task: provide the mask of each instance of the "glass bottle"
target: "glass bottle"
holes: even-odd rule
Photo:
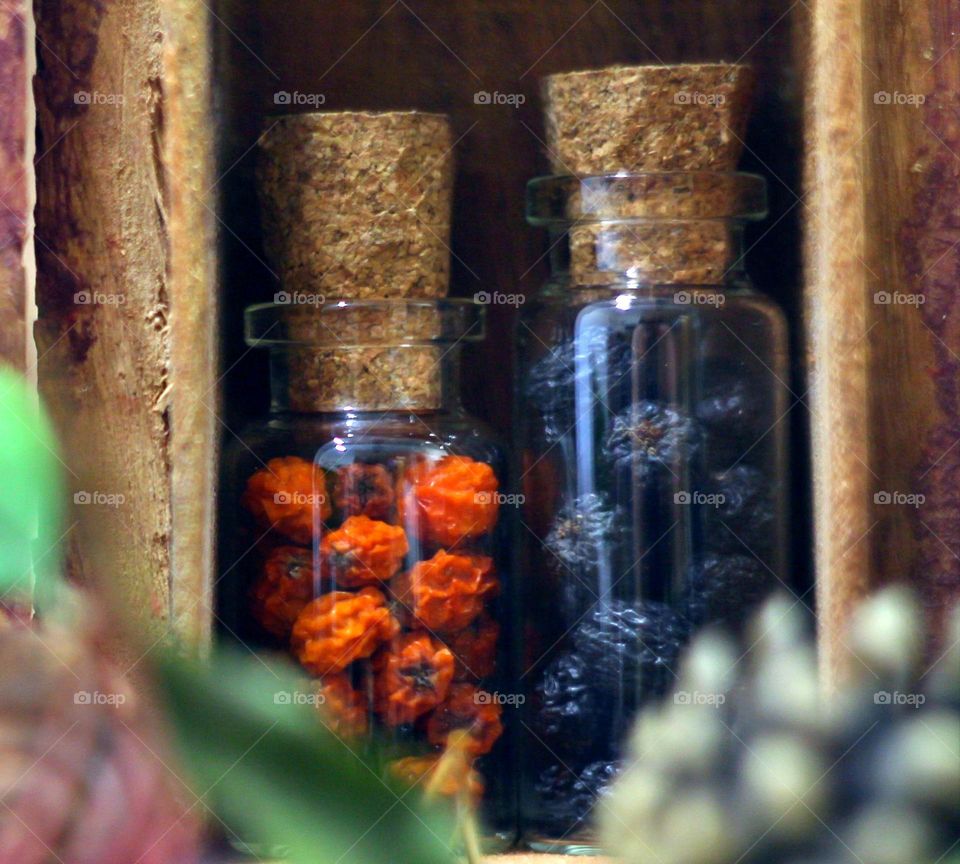
[[[222,490],[222,567],[225,576],[216,588],[220,637],[239,640],[254,650],[289,653],[302,675],[302,690],[289,699],[317,706],[317,717],[395,784],[433,788],[439,798],[478,803],[487,848],[503,848],[515,838],[515,770],[507,728],[517,700],[511,698],[509,642],[513,628],[505,498],[507,457],[497,437],[461,407],[458,380],[460,347],[483,339],[482,309],[467,300],[340,301],[318,307],[277,303],[252,306],[246,312],[246,344],[270,351],[272,404],[270,414],[226,444]],[[457,760],[457,770],[434,773],[441,757]]]
[[[528,185],[528,222],[548,229],[552,275],[536,300],[526,304],[520,321],[519,404],[516,427],[523,495],[522,612],[525,625],[520,671],[529,693],[522,731],[521,827],[525,844],[543,851],[588,852],[597,848],[590,816],[618,771],[621,747],[638,706],[673,685],[679,651],[695,629],[717,621],[738,628],[747,609],[788,576],[786,552],[788,477],[788,337],[783,315],[773,301],[754,290],[743,268],[743,228],[766,214],[766,187],[763,178],[747,174],[673,173],[538,178]],[[677,697],[709,701],[711,693]]]

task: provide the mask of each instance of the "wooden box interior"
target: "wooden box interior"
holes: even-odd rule
[[[547,274],[545,236],[524,222],[524,187],[528,179],[548,172],[539,86],[540,77],[554,72],[611,65],[714,61],[750,62],[756,68],[759,87],[741,168],[766,175],[770,185],[770,218],[750,233],[749,267],[759,287],[782,302],[793,325],[794,346],[800,347],[801,269],[802,80],[799,49],[802,18],[788,0],[572,0],[558,5],[524,0],[352,2],[227,2],[218,12],[226,26],[215,26],[215,99],[220,125],[217,189],[220,195],[223,368],[229,370],[223,384],[224,420],[231,429],[263,411],[268,402],[266,359],[242,344],[242,310],[246,303],[270,300],[279,285],[263,256],[253,173],[259,134],[270,127],[269,115],[288,110],[316,110],[308,103],[286,107],[277,93],[319,101],[321,110],[422,109],[450,114],[455,129],[457,170],[452,239],[452,295],[468,297],[481,290],[531,295]],[[514,313],[506,307],[490,309],[488,338],[465,367],[464,392],[468,407],[507,434],[510,424],[511,360]],[[785,422],[793,423],[797,467],[796,570],[792,587],[801,594],[810,587],[805,414],[802,404]],[[477,91],[524,94],[521,106],[476,104]],[[797,362],[793,388],[803,388],[803,364]]]

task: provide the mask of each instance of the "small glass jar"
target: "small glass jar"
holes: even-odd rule
[[[521,826],[525,844],[539,850],[586,852],[596,849],[591,813],[615,776],[632,717],[645,700],[668,689],[675,680],[677,654],[697,628],[719,621],[737,628],[749,607],[781,582],[787,582],[788,415],[788,342],[785,321],[776,303],[754,291],[742,267],[743,225],[766,215],[766,187],[762,178],[746,174],[674,173],[539,178],[528,186],[528,222],[549,229],[552,276],[536,300],[526,304],[521,319],[517,433],[526,530],[522,555],[524,640],[520,672],[529,690],[520,746],[525,761],[521,790]],[[709,701],[711,694],[687,694],[692,699]]]
[[[222,490],[222,578],[216,589],[221,637],[240,640],[255,650],[289,652],[303,674],[302,692],[289,697],[318,706],[318,719],[375,764],[386,779],[479,806],[487,848],[503,848],[516,837],[515,770],[507,728],[513,704],[509,662],[513,612],[504,495],[508,470],[505,448],[485,426],[461,409],[458,380],[460,346],[483,339],[482,309],[461,300],[341,301],[326,305],[266,304],[250,307],[246,314],[246,344],[270,350],[272,413],[226,444]],[[442,757],[456,760],[459,770],[435,772]]]

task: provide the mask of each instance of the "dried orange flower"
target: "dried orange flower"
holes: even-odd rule
[[[410,570],[394,579],[391,588],[394,594],[415,618],[433,631],[456,631],[468,626],[482,611],[485,599],[499,588],[491,557],[466,554],[452,554],[440,549],[431,559],[416,563]]]
[[[403,517],[412,530],[414,525],[424,541],[447,547],[456,546],[487,533],[495,526],[498,514],[498,481],[490,465],[465,456],[449,455],[434,463],[423,461],[416,464],[408,471],[404,482],[408,485],[402,503]]]
[[[334,482],[334,504],[345,516],[364,515],[372,519],[387,520],[393,507],[395,496],[392,475],[383,465],[354,463],[342,467],[337,470]]]
[[[348,517],[339,528],[326,534],[321,541],[320,551],[327,573],[342,587],[354,587],[388,580],[398,571],[409,548],[405,533],[402,528],[361,515]]]
[[[266,631],[280,638],[289,636],[293,624],[307,603],[312,599],[314,587],[312,553],[309,549],[293,546],[281,546],[273,549],[265,561],[262,574],[255,583],[251,591],[251,610],[254,617]]]
[[[424,788],[429,784],[431,775],[436,769],[441,759],[441,755],[426,755],[405,757],[388,763],[388,772],[391,777],[405,786],[412,787],[424,780]],[[465,789],[470,798],[475,800],[482,797],[484,790],[483,779],[475,769],[471,768],[466,771],[453,771],[447,774],[436,791],[446,797],[454,797],[460,793],[461,789]]]
[[[315,513],[321,522],[330,516],[331,508],[327,499],[324,472],[312,462],[293,456],[270,459],[265,468],[250,476],[241,502],[264,527],[270,527],[297,543],[311,544],[314,532]]]
[[[443,643],[421,630],[402,634],[399,640],[386,648],[373,659],[375,707],[377,712],[388,725],[394,726],[413,722],[418,717],[440,704],[446,696],[453,678],[454,660],[452,653]]]
[[[335,591],[317,598],[306,605],[293,625],[291,641],[291,648],[303,666],[314,674],[323,676],[341,671],[354,661],[371,655],[383,643],[397,634],[400,626],[388,608],[383,592],[368,586],[357,593]]]
[[[486,614],[482,614],[468,627],[446,637],[446,643],[454,655],[456,664],[454,679],[458,681],[467,680],[478,680],[492,675],[495,670],[497,645],[500,629],[496,621]]]
[[[504,731],[501,720],[502,706],[489,694],[477,689],[473,684],[458,683],[451,686],[447,699],[439,706],[429,719],[427,727],[427,735],[430,743],[439,746],[445,746],[449,735],[456,730],[463,730],[467,733],[461,740],[466,752],[476,757],[488,753]]]
[[[364,695],[353,687],[347,675],[342,673],[324,677],[317,691],[317,707],[325,724],[332,732],[345,739],[355,739],[365,736],[368,730],[368,706]]]

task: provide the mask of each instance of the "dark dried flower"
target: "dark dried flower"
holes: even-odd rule
[[[658,402],[642,401],[634,404],[616,417],[606,443],[607,448],[618,466],[635,469],[643,476],[655,465],[673,465],[694,455],[699,445],[700,437],[698,426],[689,416]]]
[[[588,493],[568,502],[558,513],[552,528],[544,541],[544,545],[554,560],[548,559],[548,563],[561,569],[576,571],[585,567],[595,567],[609,549],[617,528],[618,512],[611,507],[605,494]]]

